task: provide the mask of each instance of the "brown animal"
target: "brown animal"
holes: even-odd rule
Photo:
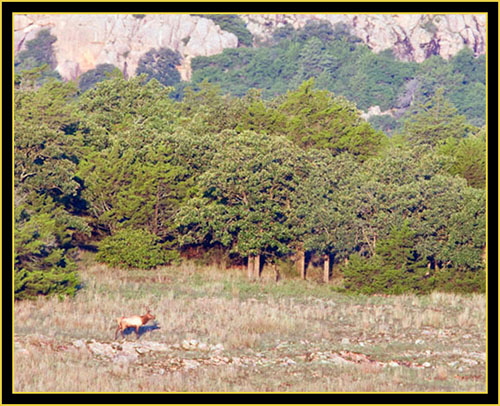
[[[135,316],[117,318],[118,326],[115,333],[115,339],[116,339],[119,331],[121,331],[122,338],[124,338],[124,330],[130,327],[134,327],[136,332],[137,338],[139,338],[139,328],[147,323],[151,320],[155,319],[155,316],[152,315],[149,309],[147,309],[147,313],[142,316],[133,315]]]

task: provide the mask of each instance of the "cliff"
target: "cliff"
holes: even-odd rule
[[[54,45],[57,62],[56,70],[66,79],[73,79],[99,64],[108,63],[117,66],[127,75],[134,75],[140,57],[152,48],[164,47],[179,51],[183,58],[182,64],[178,68],[184,81],[190,78],[190,61],[193,57],[202,55],[207,56],[219,53],[225,48],[235,48],[238,42],[236,35],[222,30],[210,20],[189,15],[173,14],[152,15],[110,14],[105,15],[87,14],[59,14],[57,15],[16,15],[14,21],[14,46],[16,52],[22,49],[25,42],[34,38],[39,30],[48,28],[57,39]]]
[[[189,80],[191,73],[190,62],[193,57],[201,55],[209,56],[237,46],[238,40],[235,35],[223,30],[211,20],[184,14],[160,14],[142,15],[120,14],[70,14],[16,15],[14,19],[14,46],[16,52],[22,50],[25,43],[34,38],[40,30],[48,28],[58,38],[54,45],[57,62],[57,70],[65,79],[74,79],[99,64],[109,63],[118,67],[127,75],[134,75],[140,57],[152,48],[166,47],[178,51],[183,57],[182,63],[177,67],[183,80]],[[486,52],[486,14],[442,15],[310,14],[240,14],[256,41],[268,38],[276,28],[289,24],[296,28],[303,27],[308,19],[327,20],[333,24],[343,23],[351,27],[352,33],[359,37],[376,52],[391,48],[399,59],[420,62],[434,54],[449,58],[465,46],[471,47],[477,56]]]
[[[240,15],[247,22],[247,27],[255,37],[264,39],[268,38],[276,28],[290,24],[295,28],[303,27],[307,20],[328,20],[332,25],[343,23],[350,27],[352,33],[360,38],[376,53],[391,47],[396,55],[400,60],[421,62],[430,56],[435,54],[447,59],[455,54],[465,46],[472,48],[477,56],[486,52],[486,14],[448,15],[396,14],[392,15],[384,14],[279,14],[274,15],[254,14]]]

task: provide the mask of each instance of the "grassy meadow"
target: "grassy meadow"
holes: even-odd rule
[[[188,263],[149,271],[114,269],[95,263],[91,254],[85,254],[81,263],[81,275],[85,285],[73,298],[15,302],[14,392],[486,392],[486,308],[484,295],[463,296],[436,292],[428,296],[349,296],[334,292],[335,280],[330,284],[319,283],[320,273],[311,272],[306,282],[293,275],[286,275],[276,284],[272,271],[265,268],[260,281],[248,281],[245,269],[225,269]],[[116,318],[123,315],[144,314],[147,307],[151,308],[159,328],[144,329],[138,340],[133,332],[115,340]]]

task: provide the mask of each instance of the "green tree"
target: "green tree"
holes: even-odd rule
[[[449,173],[453,175],[458,175],[466,179],[469,186],[477,188],[484,188],[486,183],[486,132],[484,128],[478,132],[460,140],[453,138],[448,138],[444,144],[440,147],[439,152],[451,157],[453,161],[449,169]]]
[[[293,211],[291,217],[294,233],[296,240],[294,244],[297,249],[320,254],[331,255],[338,258],[346,258],[357,248],[354,236],[350,229],[352,218],[355,214],[353,209],[354,205],[352,190],[353,186],[353,180],[357,179],[355,174],[360,170],[359,164],[351,155],[346,153],[336,156],[326,150],[309,150],[304,164],[305,171],[302,180],[295,189],[293,201]]]
[[[76,198],[81,190],[81,184],[76,176],[77,164],[80,157],[79,147],[80,143],[80,138],[76,131],[76,119],[73,115],[74,106],[73,102],[77,91],[74,83],[63,83],[54,81],[47,83],[38,89],[16,90],[14,100],[14,186],[18,193],[26,194],[35,191],[40,195],[44,194],[49,195],[61,202],[66,202],[72,198]]]
[[[159,50],[151,49],[139,59],[138,65],[136,69],[136,75],[146,74],[149,80],[154,79],[166,86],[172,86],[180,82],[181,78],[180,74],[176,67],[181,64],[181,55],[176,51],[166,48],[160,48]]]
[[[392,228],[388,238],[378,242],[375,255],[369,258],[363,257],[358,254],[351,256],[349,264],[344,267],[344,287],[348,290],[366,294],[381,293],[391,294],[414,293],[427,293],[433,288],[433,279],[428,278],[429,274],[426,265],[426,261],[421,259],[414,249],[413,242],[414,233],[405,221],[401,226]]]
[[[348,152],[363,160],[375,154],[381,145],[384,135],[380,132],[375,131],[368,123],[360,118],[360,113],[353,104],[341,97],[334,97],[330,92],[314,89],[314,80],[310,79],[302,84],[297,90],[287,93],[285,100],[281,103],[277,109],[282,116],[281,133],[291,139],[300,146],[306,147],[327,148],[335,153]]]
[[[77,233],[88,233],[88,229],[82,220],[70,214],[54,202],[51,197],[32,193],[28,195],[16,194],[14,236],[14,299],[34,299],[39,295],[75,295],[80,283],[76,270],[74,245],[72,241],[73,235]]]
[[[16,73],[20,73],[22,71],[31,70],[38,67],[46,66],[47,68],[43,70],[42,74],[37,83],[39,86],[51,79],[62,79],[58,72],[54,70],[57,64],[56,58],[53,48],[53,43],[57,41],[57,38],[51,34],[49,29],[41,29],[35,38],[26,42],[25,49],[21,51],[15,56],[14,67]]]
[[[272,137],[247,131],[238,134],[227,131],[226,137],[214,157],[211,167],[199,177],[198,188],[199,194],[182,207],[177,218],[177,222],[183,235],[184,244],[205,244],[209,246],[218,242],[244,257],[251,255],[267,255],[273,258],[288,253],[293,234],[289,223],[292,194],[298,182],[301,172],[299,168],[301,160],[297,158],[299,151],[287,140],[281,137]]]
[[[110,73],[117,69],[114,65],[110,64],[98,64],[95,69],[92,69],[82,74],[78,79],[78,85],[81,92],[84,92],[93,87],[97,83],[107,79],[110,77]]]
[[[38,295],[65,294],[75,294],[78,284],[73,250],[75,246],[74,236],[88,234],[89,230],[84,220],[76,216],[82,214],[85,204],[81,197],[82,182],[76,176],[79,153],[80,138],[76,132],[76,121],[72,114],[74,107],[73,99],[77,89],[73,83],[50,82],[35,90],[30,86],[17,89],[14,96],[14,191],[15,196],[14,253],[14,293],[16,299],[33,298]]]
[[[173,161],[175,154],[168,138],[177,130],[178,112],[174,103],[168,96],[172,88],[166,88],[155,80],[145,83],[145,77],[141,76],[127,81],[120,77],[100,83],[94,88],[86,92],[79,100],[80,125],[84,140],[84,148],[85,154],[79,164],[79,176],[85,180],[86,189],[83,194],[89,202],[89,208],[94,229],[113,233],[124,227],[144,228],[164,239],[169,238],[172,227],[169,220],[182,197],[178,195],[181,191],[185,175],[185,166]]]
[[[433,147],[444,142],[448,138],[462,139],[477,130],[475,127],[469,124],[464,116],[457,113],[457,109],[444,97],[444,89],[439,89],[434,96],[425,103],[419,106],[407,120],[404,125],[403,132],[410,142],[417,144],[425,144]]]

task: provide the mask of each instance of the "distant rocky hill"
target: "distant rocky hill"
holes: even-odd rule
[[[22,50],[25,43],[34,38],[40,30],[48,28],[58,38],[54,45],[57,62],[56,70],[66,79],[74,79],[99,64],[109,63],[118,67],[127,75],[134,75],[140,57],[151,49],[164,47],[178,51],[183,57],[181,64],[177,67],[183,80],[189,80],[191,73],[191,59],[196,56],[208,56],[220,53],[226,48],[238,47],[238,39],[235,34],[223,30],[210,19],[186,14],[157,14],[143,15],[121,14],[32,14],[14,16],[15,52]],[[343,23],[351,27],[353,34],[359,37],[376,52],[391,48],[400,60],[421,62],[434,53],[448,59],[466,45],[475,51],[476,56],[486,52],[486,14],[450,15],[428,15],[406,14],[402,15],[322,14],[240,14],[254,38],[254,43],[268,38],[276,28],[289,24],[296,28],[303,27],[308,19],[327,20],[333,24]]]

